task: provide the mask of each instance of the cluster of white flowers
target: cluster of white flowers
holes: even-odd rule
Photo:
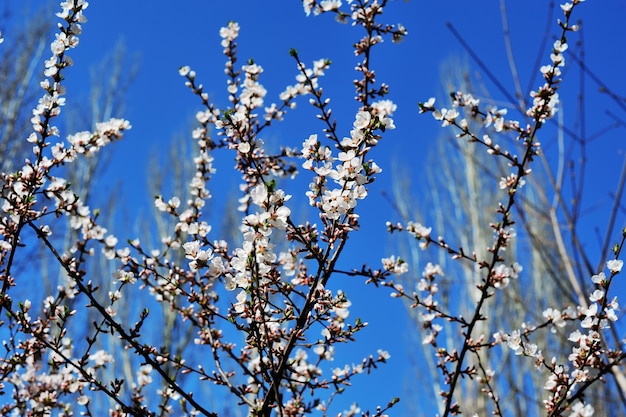
[[[63,143],[56,144],[52,149],[55,165],[74,160],[77,154],[91,155],[99,149],[116,139],[120,139],[123,131],[131,128],[128,121],[120,119],[112,119],[108,122],[96,124],[96,132],[82,132],[68,137],[71,147],[66,149]],[[71,190],[66,181],[62,178],[49,177],[53,179],[45,190],[45,195],[55,201],[57,209],[65,211],[70,218],[70,223],[73,229],[80,229],[84,239],[90,239],[103,240],[106,229],[96,224],[91,217],[91,211]],[[111,245],[107,244],[108,248],[104,248],[105,251],[110,250]],[[108,243],[114,242],[110,238]]]
[[[512,187],[516,190],[522,188],[526,183],[525,179],[521,178],[518,180],[517,174],[513,173],[505,177],[501,177],[501,178],[498,184],[500,189],[504,190],[505,189],[511,189]]]
[[[523,268],[520,264],[514,263],[510,266],[503,263],[499,263],[493,270],[490,279],[490,284],[497,288],[501,289],[507,287],[511,279],[517,279],[519,275]],[[509,235],[504,238],[509,239],[510,237]]]
[[[200,249],[200,241],[196,240],[197,241],[191,241],[183,244],[183,248],[186,254],[186,258],[190,259],[189,266],[192,271],[196,271],[202,267],[206,266],[210,260],[214,257],[211,249],[205,250]]]
[[[391,272],[396,275],[400,275],[405,274],[408,270],[408,263],[402,259],[398,257],[398,258],[392,255],[391,257],[385,258],[382,259],[383,268],[387,271]]]
[[[309,93],[318,88],[319,78],[324,75],[326,70],[330,67],[330,60],[325,59],[314,60],[312,68],[308,68],[302,63],[298,63],[298,69],[300,72],[296,77],[297,83],[286,87],[284,91],[280,93],[279,98],[284,102],[289,102],[291,108],[295,108],[296,103],[292,101],[295,97]]]
[[[424,250],[427,246],[427,241],[430,237],[431,232],[433,228],[424,226],[422,224],[410,221],[409,221],[405,227],[406,231],[412,235],[417,239],[421,240],[426,239],[425,243],[423,242],[420,243],[420,248]]]
[[[577,317],[577,313],[575,309],[571,306],[562,311],[552,308],[548,308],[544,310],[542,314],[545,319],[549,321],[552,325],[550,329],[551,333],[556,333],[556,329],[564,327],[567,323],[566,320],[571,318]]]
[[[388,230],[392,232],[396,230],[400,231],[404,231],[410,234],[416,239],[420,241],[419,246],[423,251],[430,245],[431,239],[430,235],[432,231],[432,228],[424,226],[419,223],[411,221],[407,222],[406,226],[400,223],[392,224],[389,220],[386,224]]]
[[[433,96],[423,103],[418,103],[420,113],[430,112],[435,120],[441,121],[443,127],[453,125],[462,130],[456,137],[469,136],[472,141],[481,143],[488,147],[489,154],[499,154],[499,146],[493,144],[489,137],[486,133],[481,140],[470,132],[468,119],[462,115],[464,114],[468,115],[475,121],[479,121],[484,129],[491,127],[496,133],[511,130],[523,134],[527,131],[522,130],[518,121],[505,119],[508,110],[504,108],[500,109],[492,106],[488,106],[482,111],[479,106],[480,100],[476,98],[470,93],[457,92],[452,95],[452,108],[437,108],[435,105],[436,100]]]
[[[584,404],[578,401],[571,406],[571,412],[568,417],[591,417],[595,414],[593,407],[589,404]]]
[[[487,109],[487,114],[484,120],[484,126],[487,127],[493,125],[494,130],[499,133],[505,129],[506,125],[504,116],[508,113],[508,109],[499,109],[488,105]],[[469,99],[477,102],[478,100],[472,98]]]
[[[141,387],[145,386],[149,384],[153,381],[152,376],[150,375],[153,369],[153,366],[149,364],[144,365],[140,366],[136,376],[137,386]]]
[[[356,115],[350,137],[342,140],[340,144],[341,149],[336,158],[332,158],[332,151],[328,147],[321,145],[316,135],[311,135],[303,144],[302,155],[305,160],[302,165],[305,169],[312,170],[317,174],[309,186],[310,190],[306,193],[309,198],[309,204],[320,209],[320,218],[336,221],[345,216],[352,217],[352,210],[357,206],[357,200],[364,199],[367,195],[366,184],[370,183],[372,176],[382,171],[375,162],[364,160],[366,146],[374,129],[372,114],[366,111],[359,111]],[[385,108],[381,105],[378,109],[380,123],[389,128],[393,128],[393,121],[381,110]],[[333,179],[337,187],[330,189],[328,183],[327,178]],[[388,107],[392,108],[392,103]]]
[[[250,285],[251,271],[253,267],[259,277],[266,275],[273,267],[277,257],[270,239],[274,229],[285,230],[290,214],[290,209],[282,204],[291,197],[280,190],[276,190],[270,194],[265,184],[261,184],[251,191],[252,201],[263,210],[247,215],[241,228],[243,235],[244,242],[243,246],[235,250],[235,256],[231,261],[231,265],[234,271],[234,276],[227,275],[227,288],[232,289],[238,287],[244,290]]]
[[[87,405],[90,401],[89,397],[85,394],[88,384],[81,372],[95,377],[97,369],[104,367],[113,362],[113,356],[103,350],[99,350],[88,356],[86,365],[79,370],[77,364],[79,360],[73,357],[74,345],[70,338],[64,337],[59,342],[58,351],[51,351],[47,363],[56,365],[64,363],[69,360],[74,365],[68,366],[55,366],[45,371],[41,359],[37,360],[35,355],[26,355],[21,363],[16,366],[16,371],[6,380],[14,386],[16,394],[29,402],[29,407],[33,410],[50,410],[54,408],[62,409],[68,406],[63,401],[63,395],[67,393],[77,396],[76,400],[79,405]],[[33,338],[22,342],[22,346],[27,349],[40,343]]]
[[[429,344],[436,345],[436,338],[443,328],[440,324],[433,322],[439,316],[437,310],[438,302],[435,298],[439,290],[438,285],[435,281],[436,277],[445,275],[440,265],[428,262],[417,285],[417,290],[425,294],[421,298],[420,302],[424,309],[420,311],[420,315],[426,334],[422,341],[422,344]]]
[[[390,118],[397,109],[397,105],[392,101],[388,99],[384,99],[372,103],[372,116],[378,117],[381,124],[387,129],[394,129],[395,127],[393,120]]]
[[[577,329],[572,332],[567,339],[574,344],[568,358],[571,366],[559,365],[556,358],[552,358],[550,364],[546,364],[537,345],[529,341],[529,337],[517,330],[509,334],[502,332],[494,334],[495,343],[504,343],[518,355],[524,355],[533,357],[538,365],[545,366],[551,371],[543,387],[550,392],[550,396],[545,402],[546,408],[550,410],[558,406],[564,398],[571,396],[575,391],[576,386],[589,380],[594,369],[602,368],[602,352],[604,351],[601,330],[609,328],[609,321],[617,321],[619,308],[616,296],[609,302],[606,297],[605,290],[608,286],[609,280],[603,271],[591,277],[596,288],[589,296],[590,303],[588,307],[578,307],[578,311],[571,307],[562,311],[551,308],[544,310],[543,315],[552,325],[551,331],[555,332],[557,327],[561,328],[565,326],[567,320],[579,319],[581,329],[586,329],[586,333]],[[588,404],[578,403],[572,409],[572,416],[589,416],[593,414],[593,408]],[[615,259],[607,262],[607,267],[611,273],[611,277],[620,272],[623,265],[623,261]],[[537,329],[524,325],[526,331],[531,332]]]
[[[242,141],[245,133],[250,131],[251,125],[257,116],[256,114],[252,113],[253,110],[263,106],[266,90],[258,81],[258,77],[263,71],[262,66],[255,64],[250,64],[242,67],[245,78],[241,85],[242,89],[236,100],[233,97],[230,101],[236,101],[235,110],[224,115],[227,120],[217,120],[214,126],[218,129],[225,129],[227,137],[237,137]],[[235,88],[231,88],[230,90],[234,96]],[[244,153],[248,153],[249,149]]]
[[[564,38],[554,42],[553,47],[553,51],[550,57],[552,64],[541,67],[541,71],[546,81],[546,83],[536,91],[530,92],[533,99],[533,104],[527,111],[527,115],[533,118],[539,123],[543,123],[547,119],[552,118],[557,111],[557,107],[559,103],[559,96],[554,85],[558,83],[558,78],[561,74],[560,68],[565,65],[565,59],[563,53],[567,50],[568,46]]]
[[[220,29],[219,34],[222,39],[221,43],[222,47],[227,48],[238,38],[240,27],[238,23],[234,21],[230,21],[227,26]]]
[[[308,355],[306,351],[302,349],[297,349],[295,353],[294,357],[291,361],[291,366],[293,370],[292,377],[296,383],[302,385],[322,374],[322,371],[312,362],[308,360]],[[324,346],[318,346],[317,350],[323,353],[317,355],[323,356],[325,354],[324,350]],[[331,356],[330,355],[332,361],[332,354]]]
[[[283,272],[284,276],[289,277],[296,275],[297,261],[298,263],[297,253],[294,249],[289,251],[282,251],[279,253],[278,262],[282,267]],[[295,285],[299,282],[296,280],[291,281]]]
[[[336,11],[340,8],[342,4],[342,0],[322,0],[318,3],[316,0],[303,0],[303,7],[306,14],[308,17],[312,11],[314,15],[318,15],[325,12]],[[350,0],[349,3],[352,1]]]
[[[43,81],[39,84],[45,92],[34,109],[31,121],[34,132],[40,134],[42,143],[49,135],[58,136],[58,128],[54,126],[48,126],[49,119],[58,115],[65,102],[65,87],[61,85],[59,71],[72,63],[71,59],[66,53],[67,49],[75,48],[78,44],[78,35],[82,32],[81,23],[86,21],[82,11],[88,7],[88,2],[81,1],[65,1],[61,3],[62,11],[56,14],[67,22],[67,27],[60,26],[61,32],[54,35],[55,39],[51,44],[52,56],[45,63],[45,76],[52,78]],[[28,141],[38,143],[38,139],[32,139],[32,134]],[[35,154],[41,153],[40,148],[43,144],[36,148]]]
[[[106,122],[96,123],[96,132],[84,131],[69,135],[67,139],[71,146],[68,150],[62,143],[57,144],[52,150],[55,162],[65,159],[74,160],[77,154],[83,154],[88,157],[96,153],[99,149],[117,139],[121,139],[123,132],[131,128],[130,123],[126,120],[113,118]]]
[[[592,282],[595,284],[596,288],[589,296],[590,305],[586,308],[582,309],[582,313],[585,317],[581,323],[581,328],[594,329],[605,329],[609,327],[608,320],[613,321],[617,321],[618,317],[615,311],[619,311],[619,305],[616,296],[609,302],[606,298],[606,293],[605,289],[608,282],[607,278],[604,272],[592,276]],[[607,262],[607,267],[613,276],[620,272],[623,264],[622,260],[611,260]]]
[[[540,362],[544,359],[541,351],[537,345],[524,340],[523,335],[519,330],[515,330],[509,334],[501,332],[494,334],[494,342],[499,343],[506,342],[506,345],[517,355],[523,355],[535,358],[536,362]]]

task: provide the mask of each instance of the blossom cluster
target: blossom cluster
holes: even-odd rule
[[[599,379],[608,371],[617,353],[605,348],[600,331],[610,328],[609,322],[615,322],[618,318],[615,312],[619,308],[616,296],[609,302],[606,292],[610,285],[610,280],[621,271],[623,261],[615,259],[606,263],[611,275],[609,279],[603,271],[590,278],[596,288],[589,296],[589,306],[576,309],[569,307],[562,311],[554,308],[548,308],[542,313],[549,323],[552,332],[556,333],[556,329],[564,328],[568,321],[578,321],[580,327],[569,334],[568,339],[573,345],[571,352],[567,357],[569,364],[559,364],[556,357],[546,361],[538,345],[530,341],[530,334],[536,331],[541,326],[524,325],[523,330],[515,330],[509,334],[502,332],[494,334],[494,344],[504,343],[517,354],[534,358],[536,365],[549,371],[544,387],[550,395],[544,402],[547,412],[551,415],[556,415],[569,408],[573,415],[588,416],[593,415],[593,405],[584,402],[582,393],[589,382]],[[577,391],[578,386],[584,387]]]
[[[370,149],[378,144],[385,130],[396,128],[391,117],[397,106],[390,100],[380,99],[358,110],[349,136],[339,140],[319,81],[331,64],[327,59],[316,60],[310,68],[300,61],[296,51],[291,52],[297,66],[296,82],[279,94],[279,103],[266,104],[268,92],[261,83],[264,68],[252,60],[238,68],[236,64],[237,39],[240,29],[237,23],[231,22],[219,31],[226,58],[227,89],[230,107],[220,110],[213,105],[194,71],[185,65],[178,70],[189,89],[201,99],[204,109],[195,116],[200,125],[191,135],[197,142],[194,176],[189,184],[191,198],[157,196],[154,202],[157,209],[175,218],[175,232],[163,240],[166,249],[146,251],[138,240],[132,241],[130,249],[117,249],[110,252],[123,263],[117,274],[121,286],[141,281],[159,302],[164,302],[196,328],[195,344],[210,347],[217,369],[211,374],[201,366],[194,367],[164,353],[150,352],[148,356],[157,355],[159,361],[148,363],[157,371],[161,363],[175,363],[187,372],[228,387],[253,414],[266,415],[268,409],[278,407],[284,415],[299,415],[327,405],[309,401],[304,393],[333,386],[337,391],[350,384],[350,379],[388,360],[390,355],[383,351],[362,360],[361,364],[330,370],[323,364],[334,360],[335,344],[350,340],[367,324],[359,320],[351,323],[349,309],[352,304],[344,293],[326,288],[326,284],[335,272],[332,266],[341,252],[349,233],[357,224],[356,201],[367,197],[367,186],[381,170],[367,155]],[[220,148],[235,153],[236,168],[241,174],[239,209],[243,214],[238,231],[241,240],[237,243],[211,239],[212,228],[203,218],[203,209],[211,194],[206,186],[215,172],[212,153]],[[297,97],[311,95],[310,103],[320,111],[330,141],[326,146],[312,134],[300,151],[286,149],[276,156],[268,153],[260,133],[295,107]],[[321,243],[316,224],[297,225],[292,221],[289,204],[292,197],[277,185],[280,179],[294,176],[297,170],[287,158],[301,157],[303,167],[315,173],[313,184],[320,185],[314,195],[308,194],[310,203],[317,208],[323,224]],[[226,327],[232,327],[245,335],[245,345],[227,341],[224,330],[216,324],[221,320]],[[235,292],[224,305],[218,295],[221,289]],[[183,250],[185,264],[164,257]],[[231,374],[222,370],[227,362],[240,372]],[[197,410],[199,403],[177,390]],[[236,385],[238,373],[246,376],[244,385]],[[305,335],[314,331],[320,336],[309,335],[312,343],[307,344]],[[282,248],[285,237],[292,247]],[[117,292],[112,292],[112,302],[117,299]],[[309,272],[311,262],[319,264]]]
[[[550,394],[549,398],[545,401],[545,406],[549,413],[558,411],[568,404],[574,404],[573,409],[581,415],[593,415],[593,408],[591,404],[585,404],[581,394],[585,389],[577,390],[577,387],[598,379],[609,370],[616,353],[606,348],[602,338],[601,330],[610,328],[609,322],[614,322],[619,320],[615,310],[619,311],[619,305],[616,296],[609,301],[607,294],[612,278],[620,272],[623,264],[622,260],[615,259],[607,262],[607,267],[610,272],[610,279],[602,271],[591,278],[596,288],[589,296],[589,306],[585,308],[579,307],[580,330],[576,329],[569,335],[568,340],[574,344],[568,359],[570,366],[558,364],[557,359],[553,358],[546,366],[551,372],[544,387]]]
[[[342,223],[351,228],[356,222],[357,216],[352,213],[358,201],[363,199],[368,195],[366,185],[373,181],[373,176],[382,171],[374,161],[364,161],[364,156],[371,146],[374,127],[373,123],[379,123],[383,126],[393,126],[393,122],[386,113],[381,113],[379,118],[373,119],[371,113],[361,110],[356,116],[350,138],[344,138],[340,143],[341,152],[334,159],[330,148],[321,144],[316,135],[312,135],[303,143],[302,154],[305,159],[303,167],[317,173],[307,192],[310,205],[319,208],[321,218],[333,221],[344,219]],[[336,185],[335,188],[329,188],[328,179],[332,179]]]

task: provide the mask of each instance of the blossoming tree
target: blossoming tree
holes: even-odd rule
[[[532,93],[532,103],[526,111],[527,124],[507,119],[501,110],[484,107],[471,93],[454,92],[450,108],[439,108],[433,98],[418,105],[421,113],[431,113],[444,127],[456,129],[458,136],[508,164],[508,172],[495,184],[503,193],[490,228],[494,237],[485,254],[432,235],[433,229],[416,222],[388,223],[389,230],[404,232],[418,240],[422,249],[441,250],[459,260],[476,266],[478,292],[470,317],[457,316],[439,304],[437,278],[443,272],[440,265],[428,264],[417,287],[408,289],[393,280],[409,271],[407,262],[394,255],[372,265],[359,259],[349,271],[337,267],[349,237],[360,231],[359,207],[381,170],[370,154],[394,125],[395,104],[386,97],[391,88],[377,81],[370,57],[384,39],[399,41],[408,33],[403,25],[381,22],[387,1],[355,0],[344,6],[339,0],[303,1],[306,14],[333,13],[339,21],[349,21],[362,32],[353,49],[359,61],[355,86],[358,109],[347,129],[334,119],[322,79],[331,62],[323,58],[307,65],[294,50],[290,51],[297,68],[295,84],[286,87],[276,103],[266,104],[267,92],[260,81],[263,68],[253,61],[237,66],[238,23],[231,22],[219,32],[226,61],[228,108],[217,108],[198,80],[202,77],[186,65],[178,71],[201,107],[196,116],[199,125],[191,134],[197,145],[187,199],[178,195],[156,196],[155,207],[172,220],[170,230],[164,230],[160,247],[147,247],[143,241],[126,235],[127,245],[111,233],[62,175],[62,167],[100,152],[132,127],[130,121],[115,118],[96,124],[95,129],[62,136],[56,120],[65,104],[64,71],[73,62],[67,53],[78,45],[88,3],[83,0],[62,1],[58,28],[40,87],[44,92],[33,110],[32,131],[26,139],[33,147],[20,169],[2,174],[2,216],[0,222],[0,308],[7,318],[1,323],[5,347],[0,367],[3,415],[188,415],[218,415],[219,411],[200,394],[206,385],[221,387],[229,398],[229,406],[253,416],[330,414],[333,400],[343,394],[357,375],[369,372],[389,359],[389,353],[381,349],[344,367],[330,364],[339,345],[353,342],[366,323],[349,315],[351,300],[328,284],[340,274],[363,278],[365,283],[380,285],[419,311],[426,330],[424,342],[433,346],[443,381],[441,415],[456,415],[463,411],[457,399],[462,378],[475,380],[494,414],[508,414],[493,382],[499,375],[485,365],[485,358],[502,345],[535,362],[545,378],[546,415],[590,415],[593,407],[584,401],[586,391],[610,373],[619,379],[624,350],[610,348],[605,339],[617,318],[618,300],[608,293],[623,264],[618,258],[624,241],[617,243],[606,270],[590,277],[595,290],[576,308],[553,307],[544,313],[547,322],[490,335],[480,332],[486,306],[497,292],[507,291],[523,269],[520,264],[507,260],[502,253],[514,243],[514,209],[541,148],[537,137],[542,127],[558,111],[558,90],[568,35],[577,28],[569,22],[581,2],[565,3],[550,61],[541,69],[545,83]],[[217,154],[230,153],[241,179],[239,240],[233,241],[216,235],[205,216]],[[296,99],[307,96],[324,128],[324,137],[311,133],[298,148],[286,147],[272,154],[261,137],[295,108]],[[33,284],[15,266],[22,250],[29,245],[42,245],[66,276],[64,284],[38,301],[25,297],[20,287]],[[178,351],[150,337],[150,327],[159,325],[148,306],[137,306],[127,299],[139,290],[153,297],[150,305],[165,306],[178,327],[193,335],[193,346]],[[567,321],[578,327],[569,336],[573,348],[566,360],[545,358],[532,336],[541,327],[560,327]],[[297,223],[284,185],[299,172],[308,179],[308,189],[301,192],[311,208],[306,221]],[[114,287],[104,290],[88,263],[93,257],[103,257],[115,265]],[[52,218],[62,218],[79,236],[66,252],[55,245]],[[130,354],[134,375],[108,373],[121,349]],[[459,331],[455,348],[440,346],[438,337],[444,324]],[[512,131],[521,147],[505,149],[498,136]],[[392,399],[364,415],[383,415],[399,401]],[[493,134],[476,135],[475,124],[493,128]],[[342,415],[361,413],[356,406]],[[80,321],[87,311],[94,321]]]

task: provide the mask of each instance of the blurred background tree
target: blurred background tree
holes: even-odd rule
[[[616,214],[625,212],[622,197],[626,172],[626,159],[620,177],[613,180],[613,190],[602,204],[590,204],[583,199],[588,174],[587,153],[596,140],[613,141],[615,132],[624,130],[623,100],[585,66],[585,39],[580,31],[567,56],[568,72],[557,115],[538,135],[544,151],[534,164],[515,206],[515,244],[505,252],[506,263],[518,262],[525,269],[506,291],[497,292],[483,311],[489,320],[480,323],[474,334],[493,334],[545,322],[542,312],[548,308],[586,306],[592,289],[590,277],[603,269],[616,235]],[[457,138],[453,129],[443,130],[428,160],[425,177],[416,180],[404,166],[393,174],[397,180],[389,200],[400,219],[416,221],[433,228],[433,236],[443,236],[447,242],[485,259],[494,237],[488,224],[496,221],[495,213],[504,191],[498,189],[498,181],[509,174],[508,166],[465,138]],[[503,36],[509,59],[510,74],[494,74],[451,25],[450,29],[467,51],[468,59],[452,58],[441,67],[442,94],[437,98],[442,107],[451,108],[450,93],[458,91],[470,93],[485,105],[508,109],[507,117],[526,123],[525,109],[531,88],[541,84],[539,66],[551,47],[552,26],[548,25],[535,57],[515,56],[509,36],[505,0],[501,3]],[[483,277],[477,264],[454,260],[443,250],[421,251],[416,240],[403,236],[402,243],[396,243],[415,272],[404,277],[404,287],[417,291],[420,272],[428,261],[441,265],[445,275],[439,282],[439,301],[452,315],[471,316],[475,307],[478,285]],[[514,352],[504,346],[493,350],[482,360],[497,374],[495,391],[506,406],[506,416],[538,416],[543,414],[546,373],[539,373],[532,359],[515,357]],[[431,392],[412,392],[432,404],[424,408],[415,403],[416,415],[425,415],[423,410],[442,406],[439,393],[446,390],[432,345],[422,345],[425,334],[420,312],[409,308],[415,344],[422,347],[415,360],[415,375]],[[604,384],[596,384],[585,397],[599,415],[626,416],[626,376],[624,366],[615,368]],[[545,359],[556,357],[565,363],[572,346],[567,337],[578,325],[571,323],[554,333],[546,329],[533,335],[533,342],[541,346]],[[475,380],[464,379],[456,396],[465,415],[489,415],[494,410]],[[596,132],[587,133],[585,120],[608,110],[586,104],[585,85],[605,93],[613,121]],[[480,138],[485,134],[498,138],[503,149],[522,149],[514,138],[495,133],[493,126],[486,129],[475,123],[470,129]],[[462,329],[442,323],[442,336],[437,340],[451,350],[458,347]],[[604,340],[608,348],[622,348],[617,328]],[[522,87],[525,81],[519,74],[526,71],[532,74],[526,88]],[[584,220],[585,209],[594,211],[593,223]],[[551,1],[546,15],[552,19],[555,4]],[[502,79],[512,79],[512,88],[504,87]],[[571,123],[563,119],[566,113],[575,113]],[[596,231],[596,242],[590,241],[590,227]],[[470,359],[467,366],[478,366]]]

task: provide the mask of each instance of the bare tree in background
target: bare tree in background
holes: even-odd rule
[[[609,252],[608,243],[614,239],[616,214],[620,209],[625,176],[616,181],[605,234],[601,238],[603,257],[594,263],[580,237],[581,201],[584,185],[586,152],[592,137],[586,135],[583,121],[573,127],[564,125],[561,111],[549,133],[543,132],[543,138],[553,133],[557,150],[539,156],[542,164],[535,164],[518,199],[515,211],[517,238],[505,253],[505,263],[519,262],[525,267],[510,291],[498,292],[481,311],[492,320],[478,321],[476,333],[489,335],[527,323],[531,326],[546,321],[541,312],[556,305],[588,306],[586,294],[591,292],[589,277],[601,271]],[[496,184],[508,175],[509,169],[501,160],[486,156],[485,149],[453,135],[443,135],[429,158],[426,185],[419,188],[421,198],[406,198],[416,189],[406,172],[395,173],[400,180],[395,182],[393,204],[403,220],[416,219],[431,226],[436,233],[463,248],[476,251],[478,259],[484,259],[494,238],[490,228],[500,197]],[[518,416],[542,415],[545,411],[543,394],[546,375],[537,372],[532,360],[520,361],[505,347],[499,354],[484,355],[482,365],[470,359],[467,366],[487,366],[501,376],[495,390],[507,406],[505,415]],[[446,275],[439,282],[439,299],[453,315],[469,317],[475,305],[481,277],[479,264],[453,262],[443,249],[433,256],[420,250],[416,239],[406,238],[403,255],[414,265],[424,265],[428,260],[440,264]],[[528,91],[522,89],[511,46],[506,18],[506,3],[502,1],[504,36],[516,93],[509,94],[488,70],[467,44],[463,44],[482,70],[481,75],[496,84],[491,90],[470,74],[470,66],[450,61],[442,73],[445,93],[460,91],[467,92],[497,107],[504,107],[524,113]],[[596,385],[586,393],[585,400],[594,405],[597,415],[626,416],[626,381],[623,367],[615,367],[604,384]],[[464,413],[486,415],[494,411],[481,390],[483,386],[468,378],[461,382],[457,399]],[[546,358],[569,352],[572,346],[567,336],[577,327],[575,322],[558,329],[535,333],[533,342],[548,348],[543,353]],[[423,345],[423,361],[416,365],[418,374],[428,368],[431,388],[432,405],[442,406],[438,395],[446,390],[430,345]],[[605,85],[592,77],[578,56],[584,56],[584,44],[568,54],[579,66],[580,86],[587,79],[605,89]],[[439,341],[451,350],[458,346],[459,333],[452,327],[445,327]],[[427,330],[418,311],[411,309],[418,343],[426,338]],[[578,103],[564,103],[566,109],[578,109],[578,119],[589,116],[584,112],[584,97],[581,92]],[[620,347],[620,341],[614,329],[604,341],[608,349]],[[476,124],[469,129],[480,137],[484,134],[497,135],[494,127],[484,128]],[[413,277],[405,277],[404,284],[411,289],[417,285]],[[493,97],[505,95],[508,102],[504,105]],[[506,146],[519,148],[512,135]],[[608,125],[600,134],[607,134],[616,124]],[[544,40],[544,46],[550,34],[547,30]],[[609,90],[607,96],[616,98]]]
[[[44,56],[48,51],[50,34],[53,26],[49,18],[50,8],[43,8],[32,15],[26,25],[18,25],[22,22],[15,22],[11,30],[16,32],[16,36],[12,36],[0,50],[0,156],[0,171],[5,172],[10,172],[16,169],[23,161],[24,156],[29,148],[29,144],[22,140],[17,140],[27,136],[31,127],[30,120],[31,115],[30,104],[38,100],[36,83],[43,69],[42,61]],[[7,17],[17,12],[7,5],[5,9],[1,11]]]

